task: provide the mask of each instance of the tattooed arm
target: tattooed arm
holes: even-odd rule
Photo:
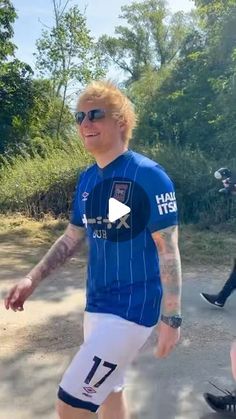
[[[182,283],[180,255],[178,245],[178,226],[172,226],[153,233],[152,236],[158,251],[160,267],[160,272],[163,289],[162,314],[166,316],[181,315],[181,287]],[[158,358],[165,357],[168,355],[178,342],[180,337],[180,328],[175,329],[161,321],[158,330],[158,342],[155,354]]]
[[[64,264],[74,253],[78,248],[80,248],[84,240],[84,228],[80,228],[73,225],[69,224],[65,232],[52,246],[43,258],[30,272],[27,276],[32,279],[34,283],[38,284],[40,282],[49,275],[55,270]]]
[[[162,284],[163,288],[163,294],[162,313],[166,316],[170,316],[182,313],[181,312],[181,287],[182,281],[181,268],[181,264],[179,251],[178,244],[178,226],[172,226],[165,229],[156,232],[152,234],[153,239],[157,248],[159,259],[161,279]]]
[[[73,254],[77,249],[81,247],[85,237],[84,229],[73,225],[69,224],[63,235],[54,243],[50,249],[38,264],[30,271],[28,275],[18,282],[9,292],[5,299],[5,305],[6,309],[10,308],[14,311],[22,311],[24,303],[29,296],[30,296],[41,281],[66,262]]]

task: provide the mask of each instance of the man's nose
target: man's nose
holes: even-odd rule
[[[81,125],[86,126],[93,124],[92,123],[92,122],[89,118],[87,114],[86,114],[81,124]]]

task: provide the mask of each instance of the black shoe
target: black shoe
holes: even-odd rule
[[[200,295],[204,300],[205,301],[210,304],[216,307],[222,308],[223,306],[224,308],[224,303],[222,302],[217,301],[217,299],[218,295],[213,295],[205,293],[200,293]]]
[[[232,417],[236,417],[236,398],[235,394],[232,393],[226,390],[226,391],[219,389],[221,391],[225,394],[227,395],[223,396],[216,396],[212,394],[208,393],[204,393],[204,396],[205,400],[210,407],[215,411],[219,413],[224,413]]]

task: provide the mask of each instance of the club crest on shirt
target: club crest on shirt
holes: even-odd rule
[[[131,186],[131,182],[125,181],[124,182],[114,181],[112,185],[111,196],[110,196],[124,204],[126,204],[128,201],[130,193]]]

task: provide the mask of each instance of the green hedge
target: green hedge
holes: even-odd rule
[[[214,172],[221,167],[226,166],[234,169],[235,165],[235,159],[231,161],[216,161],[211,157],[206,156],[199,150],[192,150],[186,147],[184,149],[177,146],[162,145],[162,146],[147,149],[139,147],[139,151],[156,161],[164,167],[174,182],[176,190],[180,220],[184,223],[199,223],[204,227],[232,220],[236,220],[236,200],[221,194],[217,191],[222,187],[222,183],[218,181],[214,178]]]
[[[63,148],[53,149],[44,157],[37,155],[31,157],[26,155],[15,157],[12,161],[5,159],[0,171],[0,208],[1,212],[23,212],[28,216],[32,216],[38,218],[44,213],[51,213],[56,216],[60,214],[67,214],[69,210],[77,177],[83,168],[91,163],[91,159],[84,151],[78,140],[66,144]]]
[[[32,156],[17,156],[12,161],[5,159],[2,164],[0,171],[0,212],[21,212],[39,219],[43,213],[51,213],[55,216],[62,215],[68,215],[77,177],[82,169],[91,164],[92,160],[84,151],[79,140],[73,140],[62,148],[50,150],[44,158],[36,154]],[[218,193],[222,183],[213,178],[214,171],[220,167],[226,165],[233,168],[234,161],[228,162],[217,162],[213,158],[204,156],[200,151],[193,151],[187,148],[183,149],[167,145],[159,147],[143,148],[131,147],[143,153],[161,164],[167,171],[174,181],[176,189],[180,216],[181,221],[185,223],[199,223],[204,227],[228,221],[235,222],[236,199],[230,199]]]

